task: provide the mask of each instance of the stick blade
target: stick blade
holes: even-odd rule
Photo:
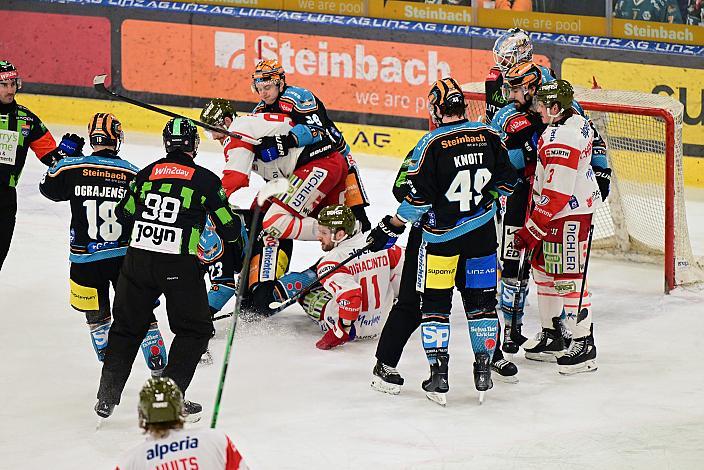
[[[106,74],[95,75],[93,82],[94,87],[99,88],[104,88],[105,86],[105,82],[107,78]]]
[[[278,194],[284,193],[288,190],[289,186],[289,181],[285,178],[276,178],[266,183],[266,184],[259,192],[257,196],[257,205],[262,206],[267,199]]]
[[[281,302],[273,301],[269,303],[269,307],[271,310],[275,310],[281,307],[284,304]]]

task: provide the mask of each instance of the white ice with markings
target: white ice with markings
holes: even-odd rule
[[[457,295],[453,309],[448,402],[444,409],[427,400],[420,384],[429,374],[418,331],[411,337],[398,368],[407,381],[398,397],[370,390],[376,342],[357,342],[326,352],[314,348],[321,330],[296,306],[258,324],[238,325],[218,426],[232,437],[253,469],[325,469],[370,468],[399,469],[535,468],[662,469],[702,468],[704,460],[704,371],[702,367],[704,296],[687,292],[663,296],[661,267],[597,259],[590,264],[599,371],[567,377],[558,375],[555,364],[533,362],[517,356],[520,383],[508,384],[496,381],[481,407],[472,380],[472,357],[465,318]],[[121,452],[144,439],[137,425],[137,392],[149,374],[139,353],[120,405],[98,432],[93,408],[100,373],[83,315],[71,309],[68,302],[68,204],[55,204],[39,194],[37,186],[45,168],[30,154],[19,188],[19,213],[11,252],[0,275],[2,370],[0,377],[0,451],[3,468],[113,468]],[[368,210],[373,223],[395,208],[390,189],[399,160],[368,157],[361,160],[362,174],[374,205]],[[198,369],[187,398],[204,404],[204,419],[192,427],[208,426],[224,351],[227,321],[221,321],[211,347],[215,365]],[[158,136],[132,137],[126,125],[127,141],[121,154],[140,167],[163,155]],[[688,217],[695,254],[704,255],[704,202],[688,202]],[[305,268],[321,253],[315,242],[295,243],[293,268]],[[197,161],[219,173],[223,159],[214,143],[204,143]],[[534,288],[528,301],[525,332],[537,332],[537,307]],[[171,341],[163,303],[156,313],[167,341]],[[50,125],[58,138],[65,129]]]

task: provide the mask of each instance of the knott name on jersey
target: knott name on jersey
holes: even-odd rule
[[[474,136],[465,135],[452,139],[446,139],[441,141],[441,146],[445,149],[459,144],[466,143],[471,143],[486,142],[486,139],[483,134],[473,135]]]
[[[186,166],[170,163],[155,165],[152,170],[149,180],[153,180],[169,178],[191,180],[195,172],[195,169]]]
[[[479,165],[483,164],[483,153],[471,153],[467,154],[464,154],[453,157],[455,166],[457,168],[465,166],[475,165]]]

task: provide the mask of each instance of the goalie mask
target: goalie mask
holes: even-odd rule
[[[462,117],[465,115],[466,105],[464,95],[458,83],[453,79],[448,77],[435,82],[428,95],[428,109],[431,116],[436,125],[441,124],[443,116],[455,116]]]
[[[194,157],[196,156],[198,147],[200,141],[198,131],[194,123],[189,119],[179,118],[175,118],[168,121],[163,131],[163,140],[166,151],[171,152],[176,150],[180,150],[184,152],[192,152]]]
[[[0,61],[0,81],[14,81],[18,90],[22,89],[22,81],[15,66],[8,61]]]
[[[140,427],[144,428],[148,425],[162,423],[181,423],[183,420],[182,416],[183,406],[183,397],[182,393],[176,384],[172,379],[164,377],[150,378],[140,391],[138,408]]]
[[[91,146],[101,146],[114,147],[117,152],[124,141],[124,134],[122,130],[121,124],[114,115],[106,113],[98,113],[93,116],[88,125],[88,133]]]
[[[495,63],[500,70],[502,74],[506,74],[509,69],[518,63],[532,61],[533,55],[533,45],[527,32],[519,28],[513,28],[500,36],[496,41],[493,47],[493,54]]]

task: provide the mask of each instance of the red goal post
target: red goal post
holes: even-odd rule
[[[689,238],[685,207],[683,172],[682,119],[684,106],[672,97],[644,93],[583,88],[575,87],[575,98],[583,107],[607,142],[609,163],[613,171],[612,190],[607,203],[595,213],[594,251],[640,262],[662,262],[664,270],[664,291],[668,292],[677,286],[701,282],[704,278],[701,262],[694,257]],[[485,112],[484,83],[470,83],[462,86],[468,105],[468,117],[473,120],[482,120]]]

